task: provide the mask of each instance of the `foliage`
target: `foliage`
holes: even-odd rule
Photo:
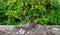
[[[25,24],[27,20],[29,22],[33,22],[33,21],[38,23],[41,24],[46,25],[44,24],[49,24],[53,25],[54,23],[54,25],[58,24],[56,25],[60,24],[59,20],[60,22],[60,11],[59,13],[60,9],[60,2],[57,0],[0,0],[0,24],[3,25],[11,25],[24,24]]]

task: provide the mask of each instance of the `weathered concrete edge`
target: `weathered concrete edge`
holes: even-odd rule
[[[60,25],[48,25],[45,27],[55,33],[60,35]],[[5,29],[10,30],[8,29],[12,30],[10,29],[14,30],[15,26],[16,25],[0,25],[0,30],[5,31],[7,30]],[[17,25],[20,26],[22,25]],[[59,28],[59,29],[58,30],[58,28]]]
[[[0,29],[3,28],[16,28],[17,26],[13,25],[0,25]],[[60,28],[60,25],[47,25],[46,28]],[[23,26],[21,25],[17,25],[19,26]]]
[[[15,27],[15,25],[0,25],[0,27],[5,27],[3,26],[8,27]],[[48,25],[45,27],[60,27],[60,25]],[[23,25],[19,25],[17,26],[21,26]]]

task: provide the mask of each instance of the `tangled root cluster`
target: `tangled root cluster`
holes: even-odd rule
[[[15,33],[15,35],[55,35],[55,34],[47,29],[46,29],[42,26],[38,24],[27,24],[29,25],[19,26],[17,27]]]

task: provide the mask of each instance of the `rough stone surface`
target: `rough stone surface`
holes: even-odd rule
[[[47,26],[45,27],[47,28],[42,27],[41,25],[37,25],[34,27],[33,28],[28,26],[28,28],[25,24],[25,26],[20,26],[16,28],[13,27],[15,26],[11,26],[1,25],[0,28],[0,35],[60,35],[60,26],[49,26],[51,25]]]

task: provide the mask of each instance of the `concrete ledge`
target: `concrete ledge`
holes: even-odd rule
[[[0,25],[0,35],[1,35],[1,31],[8,32],[9,33],[10,31],[10,34],[13,35],[14,28],[15,30],[14,25]],[[60,25],[47,25],[46,28],[47,29],[55,33],[56,35],[60,35]],[[11,33],[12,33],[12,34],[11,34]]]

